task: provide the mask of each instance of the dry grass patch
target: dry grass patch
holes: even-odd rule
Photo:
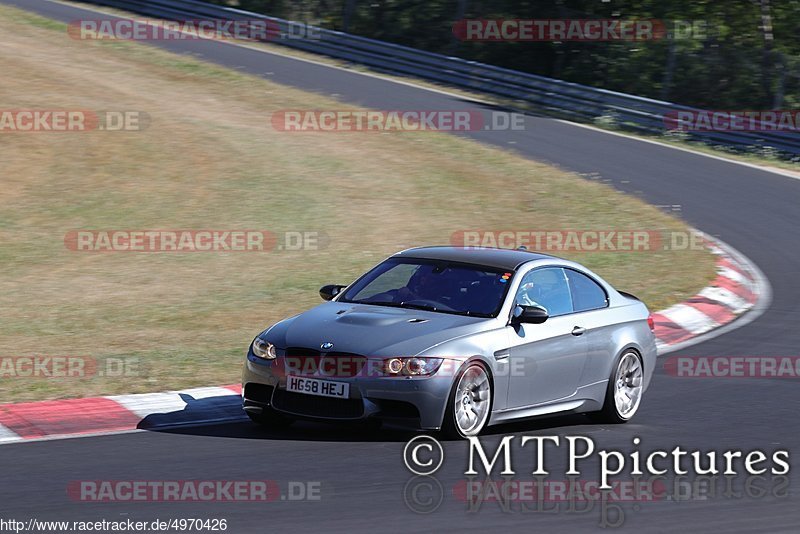
[[[346,282],[400,247],[450,242],[452,232],[463,229],[649,228],[681,231],[685,225],[648,205],[604,186],[500,150],[449,135],[433,133],[354,134],[286,134],[271,129],[269,114],[280,109],[351,107],[317,95],[306,93],[138,44],[81,42],[68,38],[64,26],[3,6],[0,10],[0,73],[0,99],[5,109],[145,110],[152,119],[148,129],[138,132],[0,134],[0,161],[4,162],[0,196],[0,356],[48,354],[139,358],[141,376],[117,379],[96,377],[82,380],[0,379],[0,401],[136,392],[237,381],[246,344],[267,324],[318,303],[317,287],[328,282]],[[64,233],[74,229],[208,229],[316,230],[327,233],[331,246],[316,251],[256,253],[77,253],[64,247]],[[573,256],[658,309],[694,293],[713,276],[713,257],[705,252],[580,254]]]

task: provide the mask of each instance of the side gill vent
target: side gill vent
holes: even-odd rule
[[[420,323],[427,322],[427,319],[419,318],[415,318],[407,320],[410,323]]]

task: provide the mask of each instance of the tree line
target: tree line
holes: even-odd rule
[[[704,108],[736,110],[793,109],[800,99],[800,40],[797,33],[800,22],[800,0],[413,0],[214,0],[216,3],[316,25],[353,34],[578,83]],[[453,25],[466,19],[552,19],[583,20],[588,19],[651,20],[663,25],[667,32],[657,38],[642,40],[581,41],[499,41],[477,42],[458,37]]]

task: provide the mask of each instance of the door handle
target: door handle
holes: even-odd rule
[[[585,333],[586,332],[586,328],[575,326],[571,332],[573,336],[579,336]]]

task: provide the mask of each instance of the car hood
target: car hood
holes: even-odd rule
[[[480,318],[418,310],[371,305],[328,302],[279,323],[267,331],[263,337],[280,348],[299,347],[320,351],[322,343],[334,343],[327,351],[351,353],[379,357],[415,355],[433,346],[451,339],[483,331],[489,328],[495,319]]]

